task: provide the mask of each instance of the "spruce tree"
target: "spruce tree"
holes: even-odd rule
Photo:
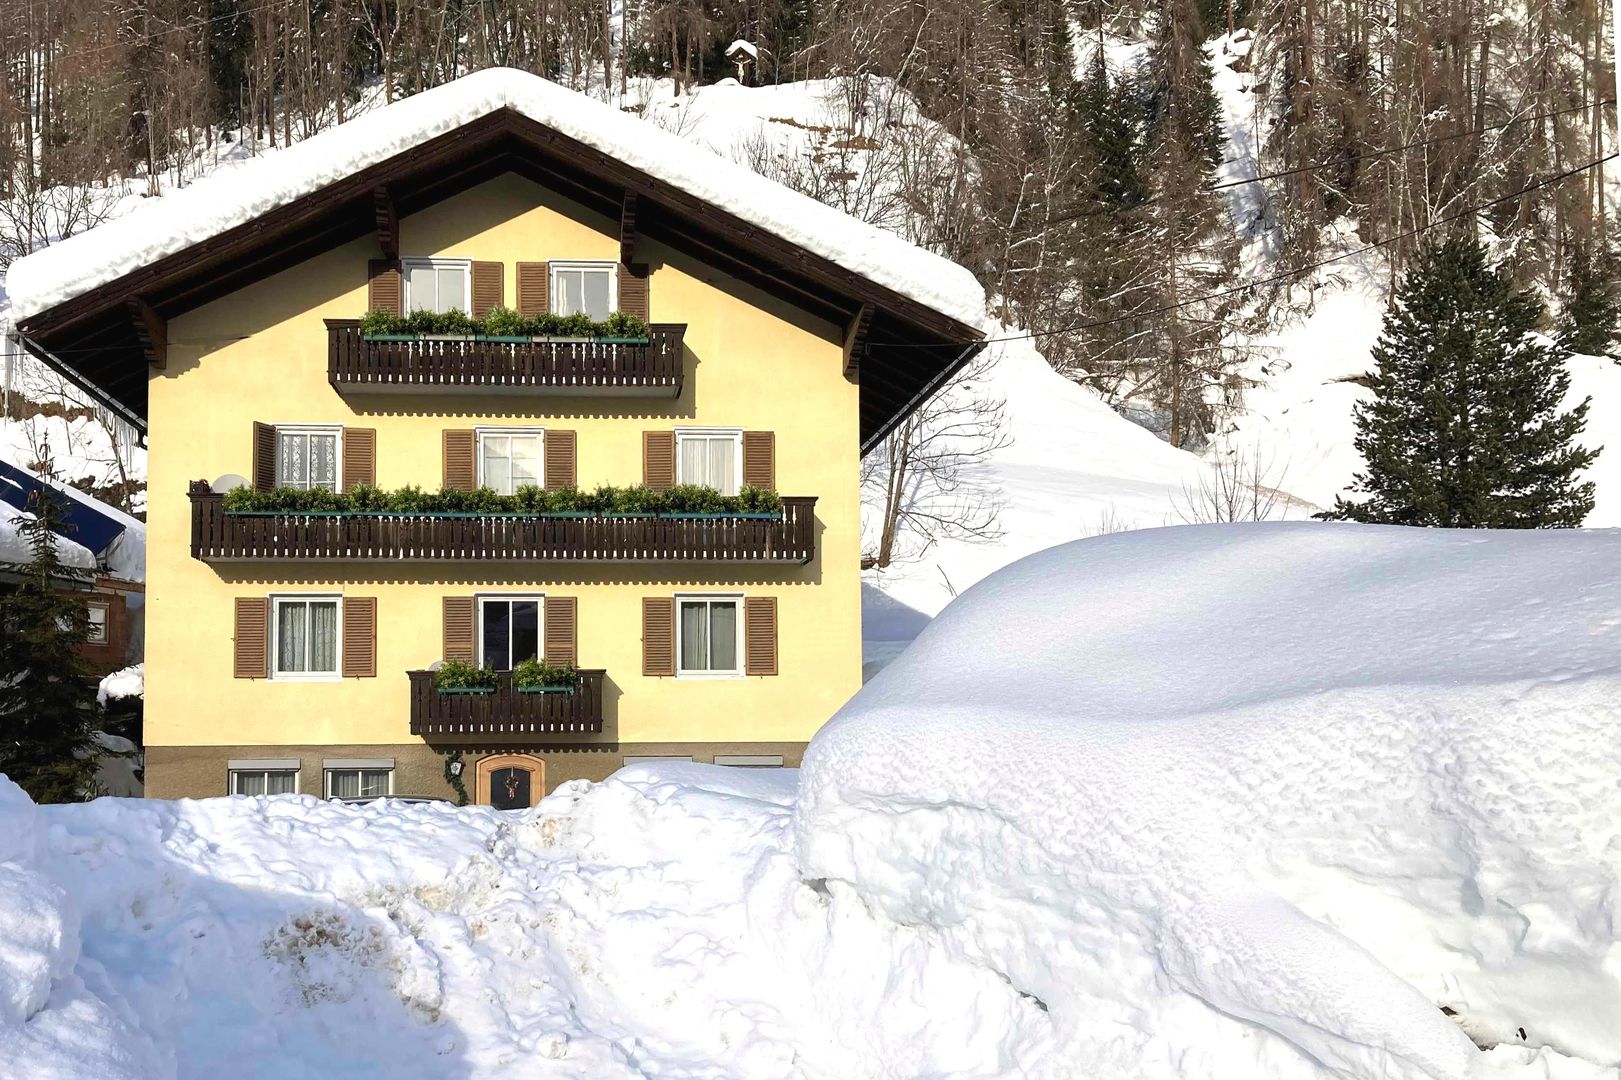
[[[1413,526],[1531,528],[1579,526],[1594,504],[1594,484],[1576,477],[1598,454],[1575,443],[1585,424],[1588,402],[1560,413],[1570,382],[1560,354],[1533,336],[1542,316],[1541,303],[1530,293],[1516,290],[1508,273],[1489,267],[1485,248],[1470,236],[1459,236],[1425,246],[1404,278],[1375,348],[1374,399],[1355,408],[1356,444],[1368,467],[1354,479],[1351,491],[1366,497],[1356,503],[1340,498],[1324,518]]]
[[[1617,331],[1621,331],[1621,297],[1617,293],[1614,277],[1616,270],[1615,259],[1607,252],[1595,260],[1578,247],[1571,252],[1570,262],[1560,300],[1560,313],[1556,328],[1556,337],[1561,349],[1573,353],[1616,356]]]
[[[63,564],[54,539],[63,528],[63,508],[54,494],[44,487],[28,499],[32,517],[19,517],[16,526],[32,555],[17,589],[0,597],[0,770],[21,786],[37,803],[79,801],[93,794],[95,775],[95,697],[88,673],[77,650],[88,636],[87,604],[62,590],[63,583],[88,578],[87,571]]]

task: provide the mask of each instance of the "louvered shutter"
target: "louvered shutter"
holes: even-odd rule
[[[547,313],[549,309],[549,264],[545,262],[520,262],[516,264],[517,310],[520,315],[532,317]]]
[[[673,486],[676,481],[676,458],[675,435],[673,431],[644,431],[644,485],[654,490],[663,490]]]
[[[577,487],[577,435],[575,431],[547,429],[544,434],[544,446],[543,485],[546,490],[557,490]]]
[[[368,265],[368,310],[396,315],[403,315],[403,276],[400,264],[396,261],[384,260],[371,260]]]
[[[252,436],[252,463],[251,478],[253,490],[266,491],[274,490],[276,479],[276,434],[274,425],[254,421]]]
[[[451,490],[474,490],[477,486],[476,449],[476,437],[474,429],[446,429],[443,433],[443,488]]]
[[[376,677],[376,665],[377,598],[373,597],[354,597],[344,596],[343,601],[341,670],[344,677]]]
[[[643,676],[672,676],[676,675],[675,656],[675,600],[670,597],[644,597],[643,602]]]
[[[768,490],[775,490],[774,461],[774,433],[769,431],[745,431],[742,435],[742,480],[744,484]]]
[[[621,264],[618,268],[618,310],[646,322],[650,320],[649,267],[645,264]]]
[[[270,622],[270,601],[266,596],[253,597],[238,597],[235,601],[235,628],[233,674],[235,678],[259,679],[268,678]]]
[[[752,676],[773,676],[778,674],[778,640],[777,601],[775,597],[759,597],[751,596],[744,599],[745,635],[745,673]]]
[[[476,319],[480,318],[492,308],[501,305],[503,301],[504,285],[503,263],[496,261],[474,261],[471,265],[471,316]]]
[[[343,448],[342,474],[343,490],[347,492],[360,485],[376,487],[376,429],[344,427],[342,438]]]
[[[544,659],[550,665],[577,664],[577,597],[546,595],[544,602]]]
[[[474,624],[475,598],[470,596],[445,596],[442,602],[443,660],[460,660],[475,664],[475,639]]]

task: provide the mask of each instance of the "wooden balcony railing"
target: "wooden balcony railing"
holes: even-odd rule
[[[368,339],[361,334],[358,320],[327,320],[329,383],[341,392],[448,393],[516,393],[579,396],[679,397],[682,388],[685,324],[653,324],[646,343],[587,340],[502,341],[467,338],[426,338],[410,340]]]
[[[554,515],[475,513],[226,512],[221,494],[212,492],[205,481],[190,484],[192,557],[204,561],[424,561],[672,562],[803,564],[815,558],[815,497],[784,498],[781,515]]]
[[[564,692],[525,692],[513,686],[510,674],[499,675],[497,689],[485,693],[442,692],[434,686],[434,672],[426,670],[409,671],[411,734],[438,742],[483,741],[512,737],[593,735],[602,732],[604,670],[579,670],[574,688]]]

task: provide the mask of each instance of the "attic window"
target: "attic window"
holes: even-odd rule
[[[584,314],[597,321],[605,320],[617,307],[617,263],[564,262],[552,261],[550,265],[551,281],[550,294],[553,313],[561,315]]]
[[[402,260],[405,282],[405,308],[407,312],[418,310],[445,312],[452,310],[469,312],[470,272],[471,263],[467,260],[447,259],[410,258]]]

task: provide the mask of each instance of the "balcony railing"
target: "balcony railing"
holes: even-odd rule
[[[499,675],[497,688],[488,692],[442,692],[434,686],[434,671],[410,670],[410,733],[436,742],[483,741],[534,736],[577,736],[601,733],[604,670],[578,670],[574,688],[562,691],[524,691],[514,687],[510,674]]]
[[[674,562],[804,564],[815,558],[815,497],[783,498],[781,515],[551,515],[488,513],[227,512],[221,494],[211,491],[207,482],[193,481],[190,487],[193,557],[203,561],[516,561],[624,563]]]
[[[367,338],[361,334],[359,320],[327,320],[329,382],[341,392],[422,393],[516,393],[573,396],[679,397],[682,387],[685,324],[652,324],[647,342],[600,340],[507,341],[456,337],[429,337],[401,340]]]

